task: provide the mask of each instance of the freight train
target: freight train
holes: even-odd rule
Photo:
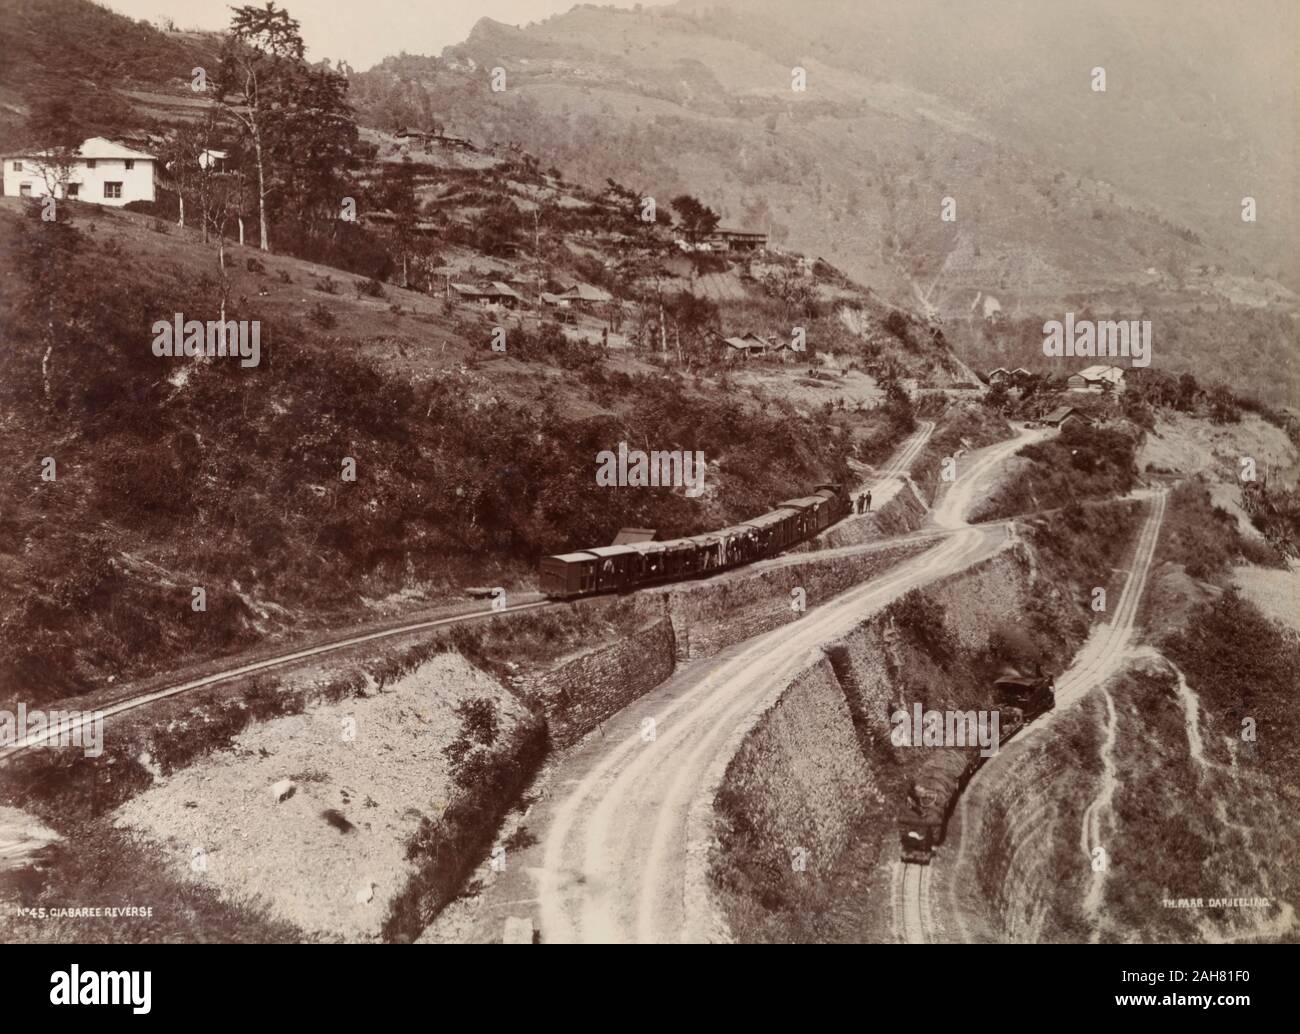
[[[898,817],[902,862],[929,865],[935,848],[944,842],[949,817],[962,791],[986,759],[976,750],[948,747],[935,749],[911,780]],[[1054,707],[1054,678],[1040,674],[1034,676],[1006,675],[994,682],[996,705],[998,709],[1000,744],[1005,743],[1032,721]]]
[[[821,532],[849,512],[849,497],[840,483],[816,485],[812,495],[780,502],[775,509],[745,523],[694,537],[595,547],[541,559],[539,567],[540,592],[552,598],[567,598],[613,591],[622,591],[658,583],[707,575],[771,556]]]

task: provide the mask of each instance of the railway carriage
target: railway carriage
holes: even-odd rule
[[[718,538],[723,567],[730,567],[749,562],[759,556],[757,534],[751,526],[740,525],[723,529],[713,534]]]
[[[596,568],[600,559],[588,552],[574,552],[542,558],[539,567],[540,592],[550,596],[564,597],[597,592]]]
[[[799,511],[802,515],[801,527],[804,535],[812,535],[824,530],[838,515],[826,496],[819,493],[813,495],[785,501],[779,504],[779,506]]]
[[[600,592],[620,591],[671,580],[709,574],[771,556],[822,531],[848,511],[840,484],[819,484],[812,495],[786,501],[773,510],[744,523],[697,536],[661,542],[648,541],[598,547],[542,558],[539,565],[540,590],[547,596],[567,598]]]
[[[806,497],[796,498],[778,503],[779,508],[790,511],[795,515],[792,519],[795,531],[793,541],[799,541],[811,534],[815,533],[816,527],[815,505]],[[818,503],[822,501],[817,497]]]
[[[725,566],[725,550],[723,541],[717,533],[694,536],[687,540],[694,545],[698,560],[698,569],[702,574],[720,570]]]
[[[612,546],[594,547],[584,551],[598,558],[596,581],[596,591],[600,592],[617,590],[639,582],[642,577],[643,558],[631,545],[613,545]]]
[[[778,508],[753,519],[747,523],[756,533],[759,556],[766,557],[782,550],[799,539],[800,511],[784,508]]]

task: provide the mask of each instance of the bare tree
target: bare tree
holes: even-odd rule
[[[268,198],[272,188],[269,175],[270,153],[268,130],[278,110],[284,106],[289,82],[305,54],[299,23],[269,1],[264,9],[251,6],[235,8],[230,30],[223,53],[223,67],[217,94],[221,110],[242,128],[249,143],[254,163],[258,205],[260,250],[270,251]],[[243,93],[238,103],[232,94],[236,88]]]
[[[46,189],[47,196],[62,199],[67,197],[68,185],[80,159],[79,147],[66,144],[60,144],[42,151],[37,155],[32,156],[32,165],[40,175]]]
[[[199,169],[198,158],[204,147],[204,141],[209,135],[207,128],[211,121],[210,117],[201,129],[188,126],[179,128],[170,137],[163,154],[163,165],[170,181],[169,186],[176,191],[178,202],[178,226],[186,226],[186,205],[187,195],[191,190]]]

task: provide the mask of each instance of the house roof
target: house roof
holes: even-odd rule
[[[1098,364],[1079,371],[1077,375],[1087,380],[1093,381],[1098,380],[1115,383],[1124,378],[1124,372],[1122,368],[1104,364]]]
[[[143,151],[139,151],[108,139],[100,137],[91,137],[84,141],[75,151],[80,158],[95,159],[110,159],[157,160],[156,156]],[[38,158],[48,156],[54,153],[52,149],[38,151],[33,150],[8,153],[5,157],[21,158],[25,157]]]
[[[1075,407],[1069,406],[1061,406],[1049,413],[1044,419],[1044,423],[1053,424],[1062,422],[1067,418],[1071,416],[1078,416],[1082,417],[1082,415]]]
[[[452,289],[463,295],[470,297],[509,297],[518,300],[523,300],[521,295],[507,284],[497,281],[485,287],[454,283],[450,285]]]
[[[604,290],[589,284],[578,282],[569,286],[562,292],[562,296],[574,300],[593,302],[607,302],[613,300],[613,296]]]
[[[761,340],[756,340],[746,337],[728,337],[723,339],[727,345],[735,349],[747,351],[759,348],[768,348],[767,343]]]

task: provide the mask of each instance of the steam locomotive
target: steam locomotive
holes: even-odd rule
[[[612,591],[622,591],[659,583],[707,575],[772,556],[821,532],[849,512],[849,497],[840,483],[818,484],[811,495],[781,502],[775,509],[745,523],[698,536],[661,542],[649,541],[597,547],[543,558],[539,565],[540,592],[550,597],[567,598]]]
[[[962,790],[986,760],[977,749],[937,748],[912,778],[898,817],[902,862],[929,865],[935,848],[944,842],[948,821]],[[1004,675],[993,684],[998,709],[1000,740],[1004,744],[1032,721],[1054,707],[1054,678],[1039,673],[1034,676]]]

